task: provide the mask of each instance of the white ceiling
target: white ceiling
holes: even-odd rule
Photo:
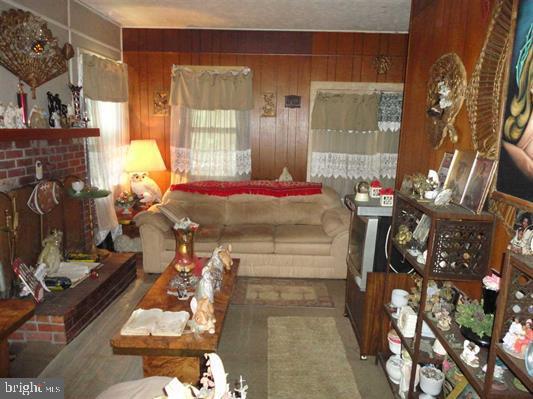
[[[323,31],[408,32],[410,6],[411,0],[271,0],[263,1],[241,0],[82,0],[83,3],[110,19],[125,27],[182,28],[203,29],[270,30]]]

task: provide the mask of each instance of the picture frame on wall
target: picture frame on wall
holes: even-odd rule
[[[530,90],[533,83],[533,74],[529,73],[533,65],[533,31],[530,27],[533,23],[533,1],[517,0],[517,16],[514,31],[514,38],[507,79],[507,97],[504,104],[501,143],[499,163],[496,186],[497,191],[520,200],[533,201],[533,140],[533,120],[532,116],[533,100]]]
[[[517,212],[515,223],[513,227],[514,231],[514,235],[510,242],[510,246],[509,247],[512,252],[523,255],[533,256],[533,212],[524,211]]]
[[[489,192],[496,169],[497,163],[495,160],[488,159],[477,156],[476,157],[473,165],[463,194],[460,203],[460,205],[478,214],[482,211],[486,199]]]
[[[439,187],[443,187],[449,172],[450,167],[453,159],[454,154],[450,152],[445,152],[444,155],[438,170],[439,183]]]
[[[476,158],[476,153],[469,151],[456,150],[453,157],[446,180],[444,184],[444,189],[450,189],[452,192],[452,202],[456,204],[460,204],[473,165]]]

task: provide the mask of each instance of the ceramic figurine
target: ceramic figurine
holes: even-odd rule
[[[139,198],[141,198],[140,202],[147,204],[157,203],[161,202],[162,195],[161,190],[157,184],[154,180],[150,178],[146,172],[140,173],[132,173],[130,177],[130,181],[131,189]]]
[[[444,189],[438,193],[434,200],[434,204],[437,206],[442,206],[442,207],[446,206],[450,203],[452,195],[452,190],[450,189]]]
[[[193,311],[193,319],[196,331],[199,332],[207,331],[211,334],[215,334],[215,323],[216,321],[214,313],[214,307],[208,298],[202,298],[196,302],[196,309],[192,309]],[[191,302],[191,309],[192,307],[192,300]]]
[[[519,337],[523,330],[523,328],[518,318],[514,318],[508,330],[503,339],[503,345],[507,351],[513,352],[515,343]]]
[[[43,248],[38,258],[37,263],[42,265],[42,263],[46,264],[47,270],[47,275],[53,275],[59,269],[62,256],[61,253],[61,246],[63,237],[63,233],[58,230],[53,230],[52,233],[43,239],[42,244]]]
[[[30,112],[29,119],[29,123],[31,128],[48,128],[49,126],[46,118],[42,109],[35,105],[34,105]]]
[[[395,237],[395,239],[399,245],[404,245],[410,242],[412,238],[412,233],[406,225],[401,225],[398,227],[398,231]]]
[[[513,352],[517,354],[521,359],[524,355],[528,345],[533,339],[532,320],[528,319],[522,329],[515,341],[513,347]]]
[[[21,129],[26,128],[26,125],[24,123],[24,113],[23,108],[18,108],[16,109],[15,118],[15,126],[17,129]]]
[[[420,254],[416,257],[416,261],[421,264],[425,265],[427,258],[427,250],[424,251],[424,252]]]
[[[480,350],[479,346],[469,340],[465,340],[463,344],[463,351],[460,357],[466,364],[474,368],[479,367],[479,361],[478,354]]]
[[[61,122],[60,117],[58,112],[57,111],[52,113],[51,119],[53,122],[53,128],[60,129],[61,127]]]
[[[18,114],[17,109],[13,104],[11,101],[6,108],[6,109],[4,113],[4,125],[6,128],[10,128],[12,129],[16,128],[16,124],[17,114]]]
[[[447,331],[450,330],[451,324],[452,319],[451,318],[448,311],[445,309],[441,311],[442,312],[436,314],[437,320],[438,320],[437,327],[443,331]]]

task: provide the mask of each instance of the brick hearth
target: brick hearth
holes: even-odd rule
[[[106,309],[109,304],[123,292],[136,277],[136,255],[131,253],[113,253],[104,261],[104,265],[98,270],[99,277],[95,279],[88,278],[73,289],[68,289],[62,292],[53,294],[47,294],[45,301],[36,307],[35,316],[21,327],[9,337],[10,341],[24,342],[31,341],[45,341],[57,344],[65,344],[71,341],[93,320]]]

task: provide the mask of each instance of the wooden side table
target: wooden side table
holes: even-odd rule
[[[5,300],[0,300],[0,377],[4,378],[9,376],[9,351],[8,338],[10,334],[16,330],[29,319],[33,316],[35,309],[35,305],[34,301],[30,299],[26,300],[16,299],[7,299]]]

